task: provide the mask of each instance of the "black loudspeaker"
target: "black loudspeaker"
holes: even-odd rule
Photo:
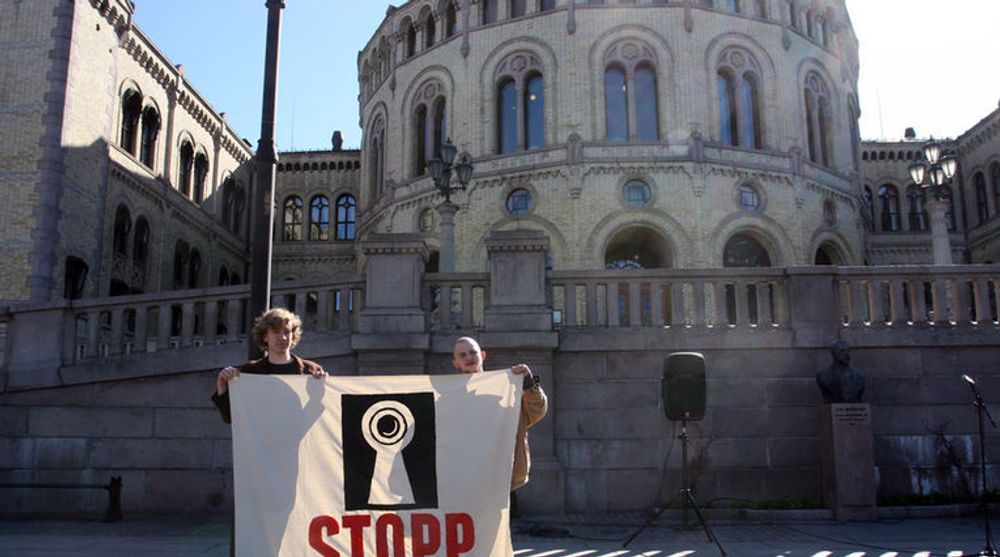
[[[664,362],[661,386],[666,417],[671,420],[680,420],[695,421],[703,418],[706,410],[707,402],[707,392],[704,356],[700,353],[688,352],[670,353]]]

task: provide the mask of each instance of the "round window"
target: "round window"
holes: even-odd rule
[[[532,201],[531,194],[527,189],[520,188],[512,191],[507,197],[506,206],[508,213],[513,216],[521,216],[525,215],[530,211]]]
[[[625,184],[623,191],[624,198],[627,204],[632,207],[642,207],[649,203],[651,196],[651,189],[645,182],[638,180],[631,180]]]
[[[433,210],[428,208],[423,210],[420,214],[418,222],[419,232],[428,232],[432,230],[434,226],[434,215]]]
[[[739,205],[741,209],[752,212],[758,210],[760,205],[760,197],[757,191],[752,186],[746,185],[741,185],[739,188]]]

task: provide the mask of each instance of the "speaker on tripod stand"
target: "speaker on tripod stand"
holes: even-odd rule
[[[670,353],[664,361],[661,382],[661,391],[665,414],[668,419],[682,422],[681,433],[678,437],[682,444],[682,471],[680,496],[682,501],[683,527],[690,527],[688,509],[693,509],[697,518],[709,541],[715,543],[723,557],[727,554],[701,513],[693,494],[689,483],[687,422],[700,420],[704,417],[707,405],[707,389],[705,360],[703,354],[692,352]],[[652,514],[647,522],[623,543],[623,547],[627,547],[642,531],[658,518],[665,507]]]

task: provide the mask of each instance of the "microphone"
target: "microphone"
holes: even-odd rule
[[[976,381],[967,374],[962,374],[962,379],[972,386],[976,386]]]

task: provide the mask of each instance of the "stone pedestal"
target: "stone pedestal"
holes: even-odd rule
[[[870,406],[864,403],[848,404],[824,404],[822,413],[823,489],[825,507],[834,511],[837,520],[872,520],[877,518],[875,474]]]
[[[527,230],[493,232],[486,240],[490,261],[490,304],[485,314],[485,327],[487,331],[552,331],[551,309],[547,305],[545,285],[545,262],[549,244],[548,238],[542,232]]]
[[[948,229],[947,214],[950,202],[942,200],[934,199],[926,203],[926,208],[929,214],[932,234],[933,261],[934,265],[949,265],[953,264],[950,240]]]
[[[440,216],[440,237],[439,266],[438,271],[441,273],[452,273],[456,271],[455,257],[454,222],[455,216],[459,208],[455,203],[449,202],[444,202],[439,205],[436,208]]]
[[[10,356],[6,387],[12,390],[25,389],[56,385],[60,383],[59,369],[67,362],[71,362],[73,350],[75,318],[72,312],[63,305],[54,307],[42,306],[35,310],[20,311],[8,325]]]

